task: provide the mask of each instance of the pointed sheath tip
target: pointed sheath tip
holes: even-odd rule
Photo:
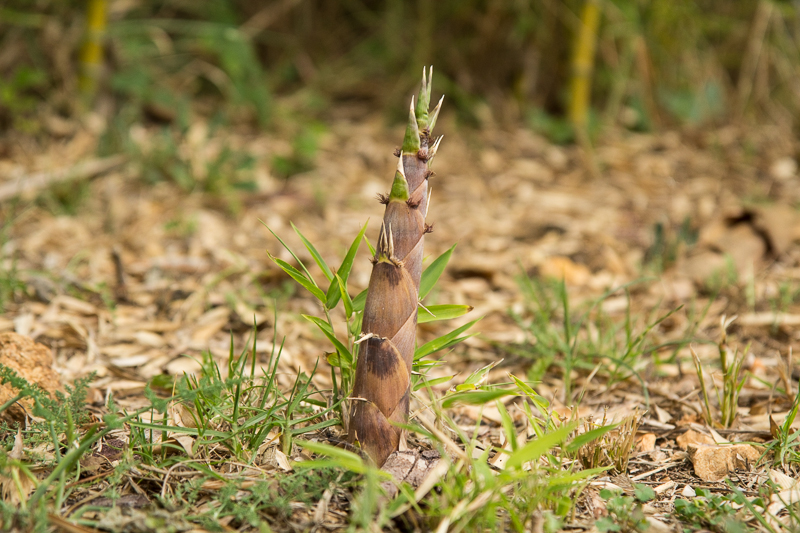
[[[424,67],[423,70],[423,76],[418,98],[416,109],[416,113],[419,129],[422,131],[429,127],[428,109],[430,102],[432,83],[432,70],[431,72],[431,76],[427,76]]]
[[[402,164],[400,164],[397,171],[396,171],[391,190],[388,198],[389,202],[394,201],[407,201],[409,197],[409,190],[408,183],[402,171]]]
[[[386,234],[386,228],[385,223],[382,223],[376,250],[375,262],[382,260],[388,259],[388,246]]]
[[[388,255],[390,260],[393,260],[394,256],[394,249],[393,236],[392,231],[391,224],[389,224],[388,233],[388,250],[389,254]]]
[[[409,110],[409,118],[402,148],[402,153],[407,154],[416,153],[420,148],[420,139],[418,121],[415,112],[413,96]]]
[[[440,111],[444,100],[444,96],[443,94],[430,116],[428,130],[430,135],[433,131]]]

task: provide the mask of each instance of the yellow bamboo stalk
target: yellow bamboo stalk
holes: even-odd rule
[[[80,68],[79,87],[82,92],[91,95],[95,92],[100,70],[103,60],[103,46],[107,25],[107,0],[89,0],[86,16],[86,24],[87,28],[86,35],[79,57]]]
[[[586,131],[588,120],[588,112],[590,105],[591,83],[600,18],[600,9],[598,0],[586,0],[582,12],[573,59],[569,108],[569,117],[577,131]]]

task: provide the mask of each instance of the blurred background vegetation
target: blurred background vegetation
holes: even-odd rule
[[[437,91],[445,92],[462,125],[525,123],[557,142],[572,142],[576,126],[592,135],[607,125],[642,131],[671,127],[694,127],[753,120],[775,122],[794,128],[800,105],[800,0],[383,0],[4,0],[0,9],[0,134],[38,135],[58,130],[59,120],[77,118],[89,109],[100,110],[113,124],[100,149],[107,154],[125,150],[125,131],[135,122],[158,124],[184,132],[195,113],[208,118],[212,127],[234,123],[269,129],[288,119],[300,125],[293,134],[293,154],[273,163],[277,174],[287,176],[304,168],[315,148],[316,133],[332,112],[356,117],[387,109],[387,120],[402,120],[402,109],[395,104],[411,92],[423,65],[435,64]]]

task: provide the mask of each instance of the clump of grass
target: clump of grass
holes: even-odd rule
[[[0,511],[4,525],[15,524],[23,528],[40,526],[48,522],[47,512],[59,516],[80,481],[85,456],[102,440],[121,432],[128,440],[119,463],[106,478],[106,497],[117,499],[132,472],[161,472],[163,504],[175,509],[187,509],[187,521],[210,524],[224,515],[240,524],[259,527],[267,517],[284,521],[291,513],[290,502],[307,501],[325,491],[334,479],[344,488],[351,479],[338,472],[312,472],[300,470],[273,482],[263,476],[253,485],[252,474],[259,471],[259,461],[265,450],[278,446],[288,455],[297,436],[319,431],[341,422],[311,382],[312,377],[298,372],[289,391],[279,389],[276,375],[283,345],[274,344],[262,375],[257,375],[257,353],[255,340],[238,355],[233,351],[233,340],[226,367],[222,367],[208,355],[203,356],[200,377],[185,376],[170,386],[176,393],[164,399],[148,387],[144,392],[149,404],[131,413],[120,413],[112,399],[107,406],[109,413],[93,424],[84,403],[92,375],[66,387],[68,395],[58,394],[52,399],[36,385],[28,383],[6,367],[0,367],[0,377],[19,391],[15,398],[0,407],[0,413],[22,397],[34,398],[33,422],[21,435],[26,445],[0,461],[0,477],[31,479],[33,494],[26,489],[17,490],[20,504],[15,510],[4,505]],[[207,501],[210,488],[227,495],[241,495],[242,489],[248,491],[244,496],[222,501],[222,507],[213,505],[195,513],[190,502]],[[191,470],[202,480],[196,485],[187,484],[183,476],[162,476],[166,472]],[[52,446],[53,453],[26,457],[29,448],[40,443]],[[0,429],[8,450],[16,445],[13,429],[4,424]],[[44,479],[31,473],[34,468],[45,471]],[[72,518],[81,516],[86,506],[79,507]],[[250,467],[249,476],[235,474]],[[98,521],[89,520],[85,525],[98,526]],[[112,509],[98,509],[101,515]]]
[[[328,407],[326,399],[311,383],[316,366],[310,376],[298,371],[292,389],[285,393],[278,388],[276,377],[283,346],[274,344],[262,376],[256,376],[257,358],[255,337],[250,350],[246,349],[237,356],[233,350],[233,338],[227,366],[223,371],[210,354],[203,354],[199,376],[187,375],[177,383],[175,396],[168,402],[159,399],[151,392],[146,391],[153,405],[148,419],[131,422],[132,446],[141,452],[153,465],[166,459],[168,448],[176,448],[176,444],[167,442],[166,435],[177,433],[192,437],[192,449],[199,454],[209,453],[213,449],[224,449],[230,457],[247,464],[255,463],[260,448],[271,440],[280,439],[282,452],[291,455],[294,438],[298,435],[323,429],[341,423],[339,419],[331,416],[337,406]],[[179,410],[179,418],[167,413],[170,408]]]
[[[568,521],[587,482],[608,468],[584,468],[571,458],[587,442],[609,431],[612,427],[597,428],[583,435],[576,435],[577,424],[554,417],[546,400],[535,392],[530,384],[512,375],[511,384],[470,386],[449,392],[441,398],[433,398],[429,406],[435,415],[436,423],[425,419],[426,414],[404,427],[440,451],[440,463],[432,469],[424,492],[401,484],[397,498],[380,506],[380,481],[389,479],[390,475],[377,469],[358,454],[319,443],[305,442],[301,446],[320,455],[319,459],[301,465],[309,467],[333,465],[363,475],[363,482],[355,501],[353,521],[365,529],[379,528],[393,518],[403,516],[406,521],[424,529],[449,530],[496,530],[527,531],[531,523],[549,523],[549,530],[557,531],[562,524]],[[479,406],[496,406],[501,414],[504,447],[485,446],[478,437],[480,422],[471,431],[453,420],[445,410],[458,403]],[[509,396],[519,396],[526,421],[522,428],[516,427],[504,404],[497,399]],[[527,425],[532,429],[528,438]]]
[[[727,342],[727,329],[736,318],[735,316],[728,320],[724,314],[721,319],[721,338],[718,344],[718,352],[722,375],[722,389],[720,390],[712,378],[711,383],[715,392],[719,410],[719,420],[715,420],[712,411],[709,390],[700,360],[693,348],[690,348],[701,388],[703,413],[703,417],[709,426],[719,426],[727,428],[732,426],[738,414],[738,402],[739,394],[745,382],[745,378],[742,374],[743,365],[749,351],[749,344],[741,354],[737,349],[731,354]]]
[[[584,422],[584,433],[589,435],[592,430],[605,429],[607,432],[579,448],[576,455],[578,459],[585,468],[612,467],[616,474],[621,474],[627,472],[627,467],[635,442],[636,434],[643,415],[637,409],[632,414],[626,417],[619,424],[609,425],[605,413],[602,421],[599,425],[589,419]]]
[[[675,232],[660,222],[655,223],[653,227],[653,243],[645,252],[643,263],[648,267],[659,273],[663,272],[677,261],[687,249],[696,244],[700,233],[693,225],[691,219],[687,216]]]
[[[687,340],[679,340],[657,343],[652,340],[652,331],[682,307],[658,315],[655,311],[643,321],[632,314],[628,290],[635,282],[608,291],[598,298],[589,302],[580,310],[572,309],[564,281],[542,281],[524,275],[519,281],[528,309],[528,315],[511,314],[529,338],[529,344],[512,349],[516,353],[534,360],[527,375],[534,381],[540,380],[553,363],[562,367],[564,393],[567,403],[571,402],[574,394],[573,370],[582,370],[588,373],[597,367],[600,374],[606,376],[610,384],[635,376],[640,368],[648,360],[647,356],[670,346],[681,346]],[[603,311],[602,305],[605,300],[623,290],[628,297],[628,303],[624,317],[620,320],[613,318]]]

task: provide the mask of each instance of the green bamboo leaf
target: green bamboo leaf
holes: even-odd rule
[[[433,288],[446,267],[457,244],[454,244],[451,248],[442,254],[428,266],[422,274],[420,283],[419,298],[423,299]]]
[[[442,320],[447,320],[460,317],[473,310],[473,306],[450,304],[423,306],[418,307],[418,324]]]
[[[305,318],[316,325],[323,333],[334,345],[341,358],[343,358],[347,364],[352,364],[353,358],[352,354],[348,348],[338,339],[337,339],[331,326],[321,318],[308,315],[301,315]]]
[[[353,308],[354,312],[363,312],[365,305],[368,291],[365,289],[353,299]]]
[[[319,300],[324,303],[326,296],[313,280],[311,280],[304,276],[303,273],[298,270],[284,261],[268,253],[269,257],[277,264],[281,267],[281,269],[310,292]]]
[[[346,282],[336,272],[335,276],[335,280],[338,284],[340,291],[340,295],[343,302],[345,309],[347,319],[353,314],[353,303],[347,291]]]
[[[313,282],[313,277],[308,270],[304,264],[297,256],[289,246],[270,228],[262,221],[261,222],[272,234],[290,254],[300,266],[304,270],[306,278]],[[317,284],[314,281],[315,286]]]
[[[333,280],[333,275],[327,264],[313,245],[299,230],[294,224],[289,222],[296,233],[301,239],[307,249],[328,280],[329,281]]]
[[[583,446],[593,441],[602,437],[602,436],[616,428],[620,424],[613,424],[611,425],[603,426],[583,433],[572,440],[566,447],[566,451],[570,453],[576,452]]]
[[[350,246],[346,255],[336,273],[340,276],[345,283],[348,281],[349,275],[356,255],[366,231],[368,223],[368,221],[364,225],[359,233]],[[331,280],[327,293],[326,308],[333,309],[338,302],[341,294],[338,284]]]
[[[448,408],[456,403],[460,403],[470,405],[482,405],[502,397],[511,395],[515,395],[515,391],[505,390],[484,390],[478,391],[457,392],[445,397],[442,403],[442,408]]]
[[[424,376],[415,384],[413,388],[415,392],[418,390],[429,387],[432,387],[449,381],[456,376],[450,375],[452,376],[445,376],[438,378],[428,380]]]
[[[477,319],[446,334],[418,347],[415,351],[414,357],[415,361],[425,356],[440,350],[448,348],[464,340],[478,334],[476,333],[459,337],[463,333],[476,323],[481,319]]]
[[[307,433],[311,433],[332,426],[341,424],[340,420],[336,418],[333,418],[316,424],[301,427],[301,428],[292,429],[291,432],[294,435],[299,435]]]
[[[511,453],[506,465],[507,469],[518,468],[528,462],[534,461],[550,450],[564,441],[575,427],[576,423],[571,423],[563,426],[556,430],[527,443],[526,445]]]
[[[370,251],[372,257],[374,257],[376,253],[376,251],[372,244],[370,243],[369,239],[368,239],[365,234],[364,238],[364,242],[365,241]]]
[[[548,486],[551,490],[556,486],[574,485],[575,482],[594,477],[614,467],[612,466],[607,466],[605,467],[599,467],[566,474],[552,475],[548,477]]]
[[[335,352],[328,352],[325,354],[328,362],[331,367],[341,368],[342,364],[341,358],[338,352],[334,351]]]

